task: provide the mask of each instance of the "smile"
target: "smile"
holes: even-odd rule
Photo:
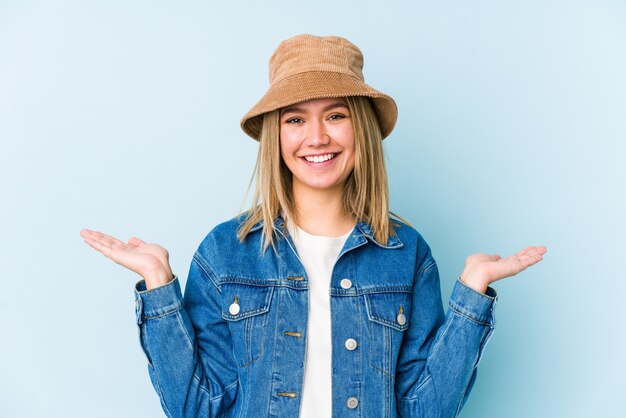
[[[312,156],[305,156],[301,158],[303,158],[307,161],[313,163],[320,163],[325,162],[334,158],[339,154],[336,153],[330,153],[328,154]]]

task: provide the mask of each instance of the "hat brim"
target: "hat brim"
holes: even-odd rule
[[[387,137],[394,128],[397,118],[397,107],[394,100],[389,96],[369,86],[360,79],[350,75],[341,73],[320,71],[310,71],[287,77],[273,84],[261,99],[242,119],[240,125],[244,132],[255,140],[259,140],[262,127],[264,113],[309,100],[334,97],[365,96],[371,99],[381,130],[382,138]]]

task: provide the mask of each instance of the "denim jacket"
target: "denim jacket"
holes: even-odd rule
[[[136,314],[141,346],[147,358],[150,378],[167,417],[298,417],[300,408],[307,337],[308,287],[307,275],[281,217],[277,217],[275,247],[261,253],[261,223],[256,225],[243,243],[235,237],[242,218],[233,219],[215,227],[202,242],[193,256],[183,298],[178,278],[163,286],[146,291],[143,280],[135,286]],[[331,306],[332,350],[332,417],[454,417],[459,413],[475,381],[477,365],[495,326],[493,311],[498,298],[491,287],[484,295],[456,280],[445,316],[442,305],[438,268],[428,245],[417,231],[401,222],[385,246],[375,241],[370,225],[359,221],[345,243],[333,270],[329,292]]]

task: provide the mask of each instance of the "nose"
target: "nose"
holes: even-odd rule
[[[316,120],[309,122],[308,126],[307,139],[307,144],[313,147],[318,147],[326,145],[330,142],[330,137],[327,132],[326,127],[323,121]]]

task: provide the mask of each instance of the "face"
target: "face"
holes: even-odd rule
[[[346,102],[340,98],[331,98],[313,100],[286,107],[281,110],[280,121],[280,144],[282,158],[293,175],[293,191],[307,189],[343,191],[344,184],[354,167],[354,152],[355,147],[351,116]]]

